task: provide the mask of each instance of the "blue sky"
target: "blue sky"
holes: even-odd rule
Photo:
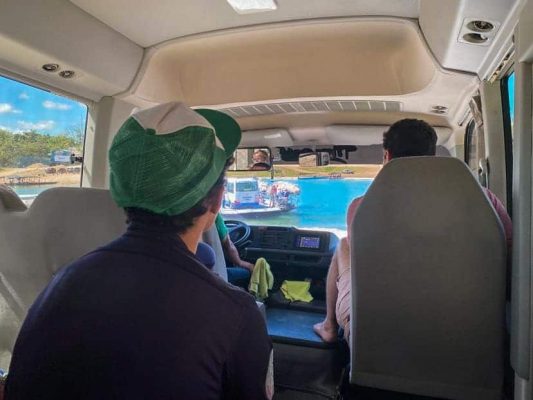
[[[0,128],[15,132],[21,132],[33,129],[40,133],[56,135],[64,133],[68,130],[85,124],[87,109],[84,104],[54,94],[7,78],[0,77]]]

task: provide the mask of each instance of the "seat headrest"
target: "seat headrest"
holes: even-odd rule
[[[464,162],[452,157],[414,157],[395,159],[386,164],[375,179],[365,195],[362,203],[357,212],[358,221],[362,218],[366,218],[363,211],[371,207],[376,212],[384,213],[379,218],[398,225],[395,229],[408,226],[412,229],[416,229],[415,225],[424,226],[443,227],[451,226],[457,228],[465,223],[465,215],[481,220],[501,225],[482,188]]]
[[[18,196],[9,186],[0,183],[0,201],[5,211],[14,212],[26,211],[27,207],[24,203]]]

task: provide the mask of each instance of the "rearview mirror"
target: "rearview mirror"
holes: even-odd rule
[[[229,170],[238,171],[270,171],[272,162],[271,153],[270,148],[239,148],[234,153],[235,162]]]
[[[309,167],[322,166],[329,165],[329,153],[325,152],[318,152],[314,153],[301,153],[298,158],[299,166],[304,167]]]

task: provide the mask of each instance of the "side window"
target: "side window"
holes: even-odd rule
[[[483,172],[483,164],[486,160],[485,153],[485,142],[483,129],[479,129],[476,124],[475,120],[471,120],[467,127],[465,135],[465,161],[474,174],[479,180],[484,187],[486,184]]]
[[[514,103],[515,81],[515,73],[513,72],[506,77],[502,80],[502,97],[504,116],[504,123],[509,130],[512,139],[513,134],[514,124],[515,101]]]
[[[0,184],[8,185],[29,205],[38,194],[48,188],[58,186],[80,186],[81,182],[83,149],[87,116],[87,105],[70,99],[8,78],[0,77]]]
[[[504,135],[505,151],[506,171],[507,193],[507,199],[510,199],[507,203],[508,212],[512,216],[512,195],[513,167],[513,149],[514,127],[515,101],[515,73],[513,71],[501,80],[502,97],[502,106],[504,125]]]

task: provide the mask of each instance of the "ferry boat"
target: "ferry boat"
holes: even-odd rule
[[[283,181],[263,181],[253,178],[229,178],[226,187],[221,213],[226,216],[234,216],[243,215],[247,216],[284,213],[292,210],[297,207],[297,197],[300,193],[300,189],[297,185]]]

